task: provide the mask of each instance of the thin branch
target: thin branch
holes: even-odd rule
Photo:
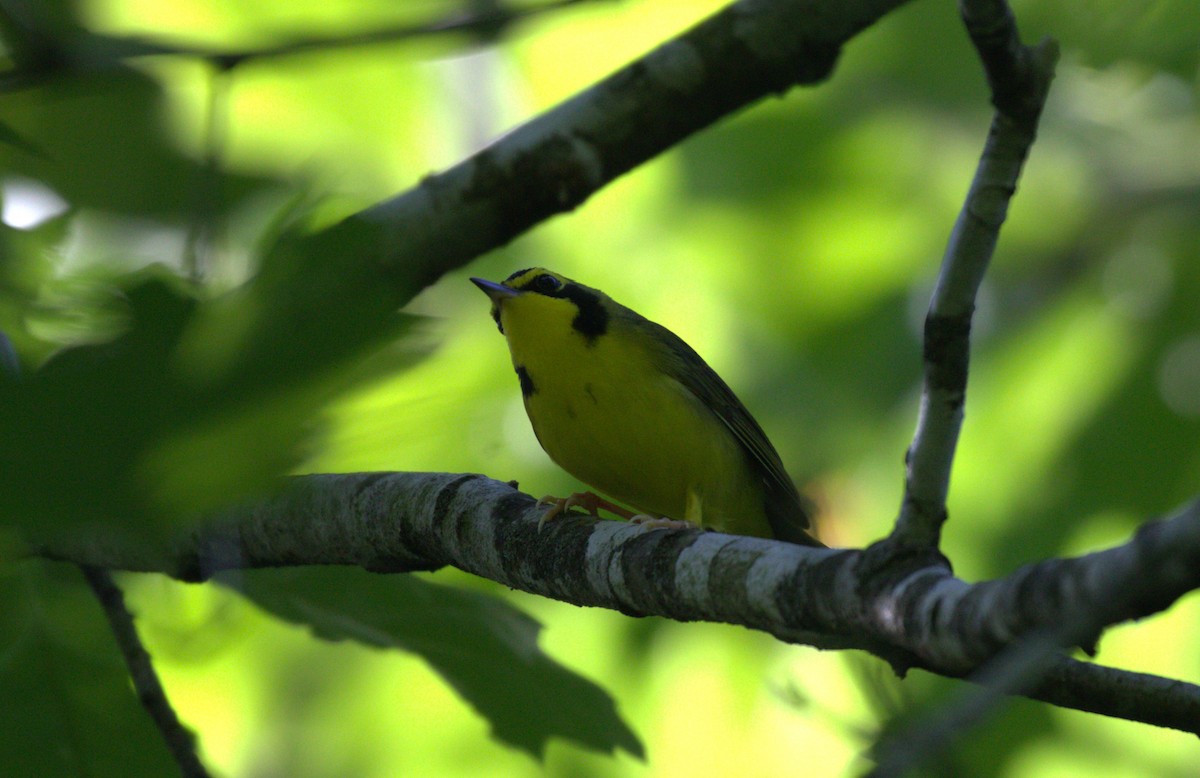
[[[596,0],[553,0],[539,5],[508,7],[497,4],[426,22],[391,25],[356,33],[329,35],[297,35],[288,40],[256,48],[230,49],[166,42],[147,37],[90,35],[82,41],[82,61],[114,61],[147,56],[178,56],[204,59],[229,69],[246,63],[394,43],[446,34],[472,35],[481,38],[493,38],[514,24],[545,13]]]
[[[130,673],[139,700],[159,730],[182,775],[186,778],[208,778],[209,773],[197,756],[193,734],[180,722],[168,699],[155,671],[150,657],[140,640],[132,616],[125,605],[123,594],[106,569],[81,564],[81,570],[105,613]]]
[[[1007,0],[960,0],[959,8],[964,24],[981,60],[992,96],[992,103],[1000,114],[1029,125],[1029,131],[1033,131],[1044,105],[1053,73],[1053,61],[1046,61],[1047,56],[1057,59],[1056,43],[1046,40],[1034,49],[1022,44],[1015,19]]]
[[[917,428],[908,452],[905,493],[892,540],[901,544],[937,547],[944,522],[951,470],[963,418],[969,359],[969,338],[975,298],[994,250],[1023,166],[1036,136],[1037,122],[1046,99],[1058,54],[1057,44],[1048,40],[1031,49],[1020,44],[1015,23],[1003,0],[984,0],[962,3],[964,20],[983,60],[997,109],[975,176],[952,233],[925,322],[924,345],[925,377]]]
[[[1078,558],[1047,560],[997,580],[971,585],[952,576],[936,552],[909,555],[886,567],[868,564],[869,551],[804,548],[780,542],[696,531],[644,531],[628,523],[569,516],[537,529],[541,511],[531,497],[483,476],[434,473],[303,475],[275,498],[233,509],[202,527],[173,550],[156,555],[128,551],[109,538],[97,544],[75,535],[41,549],[46,556],[113,568],[164,572],[182,580],[203,581],[222,569],[342,563],[390,573],[450,565],[515,588],[576,604],[612,608],[628,614],[731,623],[765,631],[781,639],[825,648],[859,648],[876,654],[900,672],[916,667],[955,677],[968,676],[1009,646],[1069,622],[1077,612],[1095,614],[1097,628],[1153,614],[1200,585],[1200,501],[1170,519],[1148,524],[1127,544]],[[1200,688],[1183,682],[1144,696],[1105,693],[1105,683],[1144,688],[1138,675],[1057,657],[1048,670],[1054,679],[1024,693],[1062,705],[1200,733]]]
[[[925,326],[926,379],[917,431],[909,451],[905,499],[890,546],[937,545],[946,516],[945,505],[952,463],[963,418],[969,356],[969,336],[974,300],[994,249],[1023,165],[1036,136],[1038,120],[1047,97],[1058,52],[1052,40],[1030,49],[1021,43],[1015,20],[1006,0],[960,0],[961,16],[983,64],[996,111],[975,179],[951,237]],[[1154,596],[1139,579],[1114,562],[1111,579],[1094,585],[1093,607],[1074,608],[1057,624],[1051,623],[1008,646],[975,675],[984,688],[965,692],[935,713],[878,744],[879,763],[870,774],[876,778],[903,775],[948,748],[969,728],[991,714],[1007,694],[1026,693],[1073,707],[1087,707],[1080,698],[1062,699],[1061,694],[1073,685],[1047,681],[1048,675],[1072,672],[1073,665],[1059,654],[1067,646],[1082,645],[1092,653],[1099,633],[1140,596]],[[1122,688],[1156,689],[1160,678],[1140,684],[1121,684]],[[1150,714],[1156,707],[1152,699],[1136,706]],[[1089,690],[1090,704],[1095,705],[1099,684]],[[1106,710],[1123,698],[1106,698]],[[1060,586],[1045,591],[1057,595],[1065,590]],[[1021,624],[1008,624],[1006,629],[1021,630]]]
[[[0,92],[30,86],[52,77],[78,71],[107,70],[129,60],[147,57],[175,57],[201,59],[227,71],[247,63],[396,43],[444,35],[468,35],[480,40],[493,39],[515,24],[545,13],[596,0],[551,0],[547,3],[512,8],[496,3],[426,22],[395,24],[355,33],[296,35],[281,42],[254,48],[234,49],[176,42],[145,36],[121,36],[81,31],[73,35],[56,38],[52,32],[38,29],[33,13],[20,14],[21,25],[11,24],[10,35],[36,41],[42,52],[52,52],[54,56],[18,59],[19,66],[0,74]]]

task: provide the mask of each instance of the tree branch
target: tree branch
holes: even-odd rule
[[[425,178],[418,187],[354,216],[331,230],[352,229],[365,223],[382,230],[378,256],[363,259],[383,267],[391,284],[409,294],[487,251],[502,246],[541,221],[576,208],[605,185],[723,117],[766,96],[782,93],[794,85],[822,82],[831,72],[842,44],[907,0],[857,0],[835,4],[816,0],[740,0],[572,98],[541,115],[447,171]]]
[[[1057,43],[1047,40],[1032,49],[1021,45],[1015,22],[1005,0],[965,0],[961,4],[963,19],[983,61],[997,110],[973,181],[950,238],[925,322],[924,341],[925,378],[917,427],[907,458],[905,493],[893,537],[893,543],[937,546],[946,516],[946,502],[952,465],[963,418],[969,359],[969,337],[975,298],[994,250],[1023,166],[1036,136],[1038,119],[1047,97],[1058,55]]]
[[[107,570],[83,563],[81,570],[103,610],[128,668],[139,700],[159,730],[182,775],[186,778],[208,778],[209,773],[196,754],[194,736],[180,721],[169,701],[154,669],[152,662],[137,633],[132,616],[125,605],[123,594]]]
[[[1129,543],[1083,557],[1043,561],[1000,579],[972,585],[952,576],[937,552],[908,555],[885,567],[866,563],[869,551],[805,548],[775,541],[695,531],[645,531],[629,523],[568,516],[536,529],[541,512],[532,497],[484,476],[430,473],[369,473],[297,477],[276,497],[230,511],[198,529],[175,548],[161,554],[135,553],[108,540],[96,544],[77,536],[46,544],[44,556],[119,569],[162,572],[183,580],[201,581],[224,569],[344,563],[382,572],[434,569],[448,564],[521,590],[580,605],[607,607],[629,614],[737,624],[770,633],[782,640],[825,648],[861,648],[882,657],[901,673],[912,667],[962,678],[1020,639],[1053,630],[1081,612],[1094,614],[1096,629],[1157,612],[1200,584],[1200,500],[1169,520],[1148,523]],[[1048,680],[1022,693],[1057,704],[1200,733],[1200,688],[1182,683],[1139,696],[1125,691],[1148,688],[1146,677],[1060,658],[1050,662]]]
[[[1072,661],[1060,655],[1063,645],[1069,645],[1060,630],[1027,636],[1004,650],[969,678],[980,688],[965,689],[914,724],[888,734],[872,749],[877,765],[867,774],[873,778],[909,775],[913,769],[945,751],[974,726],[978,726],[1010,695],[1019,694],[1063,707],[1110,715],[1116,710],[1129,710],[1131,715],[1121,716],[1165,727],[1195,731],[1194,714],[1200,704],[1200,687],[1154,676]]]

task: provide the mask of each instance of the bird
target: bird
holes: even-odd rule
[[[553,504],[539,524],[577,505],[596,517],[600,508],[651,528],[695,526],[735,534],[772,538],[802,545],[824,547],[810,532],[809,510],[760,425],[717,373],[680,337],[597,290],[541,267],[521,269],[499,283],[475,277],[469,279],[491,299],[491,314],[507,342],[529,420],[540,445],[557,465],[606,497],[590,491],[539,501]]]

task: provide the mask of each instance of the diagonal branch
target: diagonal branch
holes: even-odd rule
[[[946,501],[954,456],[963,418],[969,358],[969,337],[975,298],[990,261],[1022,169],[1036,136],[1038,119],[1047,96],[1058,54],[1057,44],[1049,40],[1032,49],[1021,45],[1014,19],[1004,0],[962,3],[962,14],[983,62],[997,110],[974,179],[952,232],[925,322],[924,343],[925,378],[916,432],[908,452],[905,493],[892,541],[937,547],[946,515]]]
[[[575,209],[604,186],[714,122],[762,98],[783,93],[797,84],[816,84],[829,76],[844,43],[907,0],[859,0],[831,3],[820,0],[741,0],[722,10],[572,98],[537,117],[447,171],[425,178],[417,187],[329,229],[350,231],[367,226],[378,230],[378,255],[362,259],[383,269],[388,282],[408,295],[479,255],[503,245],[549,217]]]
[[[151,660],[138,635],[132,617],[125,604],[123,594],[107,569],[81,564],[82,572],[104,612],[127,666],[139,700],[160,732],[182,775],[186,778],[208,778],[209,774],[196,752],[194,735],[179,720],[165,693]]]
[[[1048,560],[993,581],[972,585],[952,576],[936,552],[909,555],[885,568],[867,563],[867,551],[804,548],[780,542],[696,531],[646,531],[626,523],[569,516],[537,529],[540,511],[531,497],[483,476],[436,473],[374,473],[299,476],[277,497],[233,510],[205,525],[170,552],[153,555],[79,537],[64,538],[41,549],[45,556],[120,569],[164,572],[182,580],[201,581],[224,569],[315,564],[347,564],[387,573],[452,565],[514,588],[580,605],[612,608],[625,613],[738,624],[772,634],[782,640],[827,648],[859,648],[882,657],[901,673],[912,666],[955,677],[967,676],[1001,651],[1024,638],[1051,631],[1080,612],[1095,614],[1093,637],[1105,626],[1155,613],[1200,585],[1200,500],[1170,519],[1145,525],[1127,544],[1078,558]],[[1019,692],[1057,704],[1200,733],[1200,688],[1055,657],[1047,668],[1048,680]]]

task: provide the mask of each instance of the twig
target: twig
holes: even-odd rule
[[[125,605],[122,592],[106,569],[84,564],[81,569],[103,610],[128,668],[139,700],[159,730],[169,750],[185,778],[208,778],[209,773],[196,754],[194,736],[179,720],[169,701],[153,667],[151,659],[140,640],[133,622],[133,618]]]
[[[1056,44],[1047,40],[1034,49],[1022,44],[1014,16],[1006,0],[960,0],[959,7],[964,24],[981,60],[992,96],[992,102],[998,112],[1014,120],[1027,123],[1032,133],[1045,102],[1053,72],[1053,59],[1057,58]]]
[[[993,253],[1023,166],[1036,135],[1037,120],[1048,93],[1058,52],[1056,43],[1048,40],[1031,49],[1020,45],[1015,24],[1003,0],[963,3],[963,16],[985,64],[997,108],[975,176],[953,230],[925,322],[924,345],[925,377],[916,432],[908,452],[905,494],[892,539],[903,545],[937,546],[946,516],[946,499],[957,442],[962,425],[969,360],[969,337],[975,297]]]
[[[595,0],[552,0],[543,4],[510,8],[495,4],[428,22],[398,24],[354,33],[331,35],[298,35],[282,42],[256,48],[232,49],[168,41],[144,36],[117,36],[94,33],[83,33],[71,39],[56,41],[52,44],[59,56],[47,67],[12,70],[3,75],[7,87],[35,82],[64,68],[89,70],[110,68],[127,60],[153,56],[163,56],[201,59],[213,63],[222,70],[229,70],[246,63],[394,43],[439,35],[464,34],[486,39],[494,36],[516,23],[544,13]],[[26,19],[26,33],[33,29]],[[41,39],[50,40],[43,33]]]

